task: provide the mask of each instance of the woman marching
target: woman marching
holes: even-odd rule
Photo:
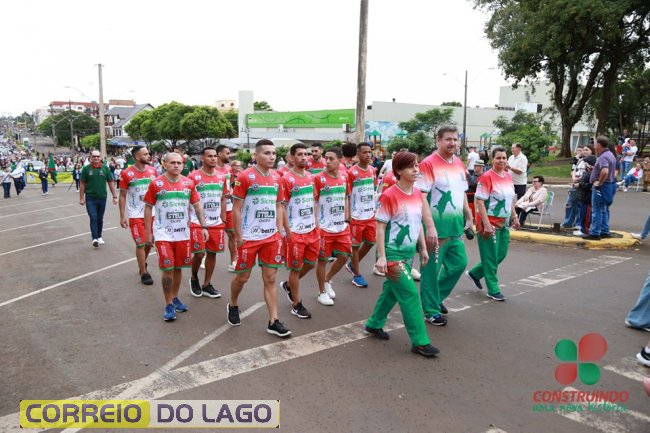
[[[506,152],[502,147],[497,147],[492,150],[493,167],[479,178],[475,198],[475,204],[478,215],[476,219],[478,232],[481,236],[477,237],[481,262],[465,273],[479,290],[483,288],[480,280],[484,277],[487,287],[487,296],[497,301],[505,301],[506,297],[500,291],[497,274],[498,266],[507,256],[510,238],[509,233],[509,222],[513,220],[513,226],[517,231],[520,227],[520,222],[516,215],[514,203],[515,192],[512,178],[505,168],[507,160]]]
[[[377,226],[377,244],[378,258],[376,264],[377,269],[386,274],[383,290],[377,301],[373,313],[366,324],[366,331],[381,339],[389,340],[389,334],[383,330],[388,314],[395,303],[399,303],[404,323],[412,345],[412,352],[428,357],[437,355],[440,351],[430,344],[422,316],[422,310],[419,292],[411,276],[411,262],[416,252],[418,242],[423,267],[429,259],[421,226],[422,222],[422,197],[419,191],[413,188],[419,173],[419,169],[416,154],[409,152],[398,152],[393,159],[392,167],[397,183],[384,191],[380,197],[376,214]]]

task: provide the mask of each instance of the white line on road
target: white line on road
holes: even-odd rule
[[[19,203],[11,205],[4,205],[3,204],[2,209],[24,205],[37,203],[40,204],[44,202],[49,201],[62,200],[59,198],[51,198],[49,199],[45,199],[36,201],[24,202]]]
[[[12,217],[26,214],[40,212],[48,210],[60,208],[65,207],[73,206],[73,204],[65,204],[67,205],[62,205],[46,208],[41,208],[34,210],[28,211],[12,214],[0,216],[0,219]]]
[[[53,219],[42,222],[25,225],[6,229],[0,230],[0,233],[24,228],[31,227],[39,225],[51,223],[51,222],[63,220],[71,218],[83,216],[88,216],[86,215],[88,214],[84,213],[83,214],[79,214],[61,218]]]
[[[70,239],[90,234],[92,232],[86,232],[50,241],[22,248],[6,252],[0,253],[0,256],[2,256],[34,248]],[[107,231],[112,230],[118,227],[110,227],[108,228],[104,228],[103,231]]]
[[[633,354],[626,357],[621,358],[616,364],[608,365],[603,367],[604,369],[615,373],[636,381],[642,382],[644,377],[647,376],[647,368],[640,365]]]

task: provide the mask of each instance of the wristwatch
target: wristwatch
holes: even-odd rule
[[[209,226],[204,225],[200,227],[203,229],[206,229],[207,231],[208,227]]]

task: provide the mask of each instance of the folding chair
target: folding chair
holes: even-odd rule
[[[546,201],[541,211],[534,211],[530,214],[538,215],[539,213],[540,218],[538,222],[537,228],[534,230],[540,230],[541,226],[544,216],[548,216],[550,226],[552,224],[551,217],[551,209],[554,199],[555,192],[549,190]]]

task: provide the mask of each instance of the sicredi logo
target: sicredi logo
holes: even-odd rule
[[[600,379],[600,369],[596,363],[602,359],[607,351],[607,341],[603,336],[597,333],[590,333],[583,336],[577,344],[573,341],[569,339],[562,339],[557,342],[555,348],[555,353],[557,357],[562,363],[557,366],[555,370],[555,378],[557,382],[563,385],[569,385],[575,382],[578,377],[583,384],[588,385],[595,385]]]

